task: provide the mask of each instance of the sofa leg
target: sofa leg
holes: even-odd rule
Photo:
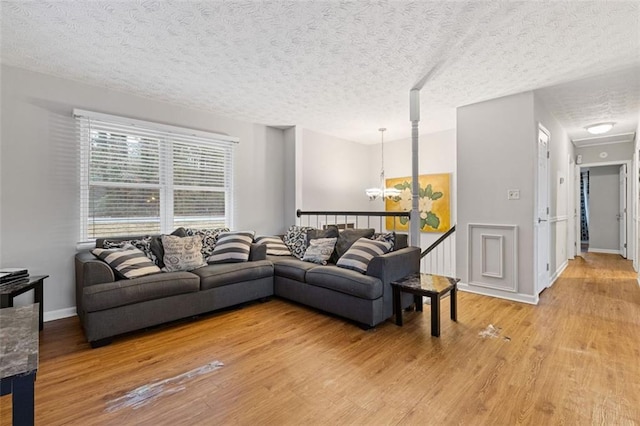
[[[263,297],[258,299],[259,302],[261,303],[265,303],[271,300],[271,297],[269,296],[265,297]]]
[[[366,331],[370,330],[374,328],[375,327],[368,324],[362,323],[357,323],[358,327],[363,330]]]
[[[89,342],[92,348],[94,349],[108,345],[112,343],[112,338],[110,337],[106,338],[105,338]]]

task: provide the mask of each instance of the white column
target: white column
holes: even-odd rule
[[[420,110],[420,89],[412,89],[410,92],[410,118],[412,125],[412,207],[410,221],[410,245],[420,247],[419,207],[419,184],[418,180],[419,172],[419,132]]]

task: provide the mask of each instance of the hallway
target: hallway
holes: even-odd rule
[[[607,424],[637,423],[640,419],[637,403],[640,397],[640,290],[631,261],[614,254],[584,253],[569,262],[569,266],[552,287],[541,294],[539,307],[550,314],[548,324],[556,330],[548,336],[550,346],[554,348],[554,360],[552,369],[559,380],[550,381],[554,390],[564,401],[563,405],[582,406],[592,423]],[[537,315],[541,319],[546,315]]]

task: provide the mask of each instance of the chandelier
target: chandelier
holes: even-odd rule
[[[372,201],[380,197],[385,198],[389,198],[396,197],[400,195],[401,191],[395,188],[387,188],[386,185],[384,167],[384,132],[388,129],[384,128],[377,129],[381,132],[381,161],[380,182],[380,186],[366,189],[365,192],[368,197]]]

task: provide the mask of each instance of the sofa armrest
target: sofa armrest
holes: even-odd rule
[[[251,246],[250,250],[249,261],[251,261],[266,260],[267,252],[267,248],[266,244],[260,244],[252,243]]]
[[[104,262],[98,259],[88,251],[76,253],[75,260],[76,308],[78,315],[82,322],[84,320],[83,299],[83,289],[88,286],[115,281],[115,277],[112,268]]]
[[[89,252],[81,252],[76,254],[75,259],[76,281],[76,286],[85,287],[87,286],[115,281],[115,276],[113,271],[109,265],[103,261],[98,259],[92,254]]]
[[[420,248],[416,247],[407,247],[402,249],[388,253],[384,255],[374,257],[370,262],[367,269],[367,275],[379,278],[384,284],[388,284],[393,281],[400,279],[412,273],[419,272],[420,268]]]

